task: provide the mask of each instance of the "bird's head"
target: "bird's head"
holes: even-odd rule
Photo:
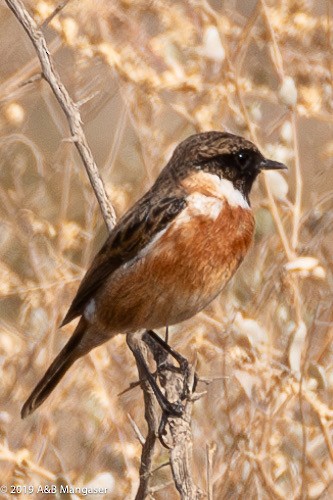
[[[178,145],[169,163],[169,165],[176,176],[180,178],[187,176],[196,171],[203,171],[217,176],[222,179],[230,181],[247,199],[252,187],[253,183],[258,175],[262,170],[272,170],[287,169],[287,167],[282,163],[265,158],[254,144],[242,137],[228,133],[222,132],[212,131],[196,134],[191,136]]]

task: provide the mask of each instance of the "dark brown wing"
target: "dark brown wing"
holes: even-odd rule
[[[99,252],[95,257],[80,285],[76,295],[61,325],[63,326],[82,314],[87,303],[110,275],[118,268],[135,257],[152,239],[155,235],[166,227],[186,206],[186,202],[184,194],[180,192],[176,196],[158,195],[154,191],[150,191],[131,208],[123,217],[115,227]]]

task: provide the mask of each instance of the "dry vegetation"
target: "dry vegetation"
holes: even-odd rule
[[[252,199],[258,225],[252,252],[226,291],[206,310],[187,322],[171,329],[171,345],[192,360],[196,359],[199,374],[213,379],[206,396],[194,404],[193,424],[195,479],[203,490],[211,489],[215,499],[328,499],[333,498],[333,371],[332,324],[333,269],[332,246],[333,65],[332,61],[333,7],[331,0],[209,0],[114,0],[72,0],[44,29],[57,69],[75,101],[80,103],[86,133],[111,198],[119,215],[149,187],[177,143],[193,132],[222,128],[254,139],[266,154],[289,165],[289,175],[269,174],[257,184]],[[75,486],[106,482],[111,491],[104,498],[133,499],[137,488],[141,445],[136,438],[128,416],[145,432],[141,389],[137,388],[118,396],[137,376],[133,358],[122,335],[77,363],[47,403],[30,418],[22,422],[18,414],[23,401],[72,330],[73,325],[57,330],[89,261],[105,237],[106,231],[84,169],[69,138],[68,124],[46,83],[39,79],[39,66],[29,40],[9,10],[0,2],[0,110],[0,253],[0,326],[1,385],[0,398],[0,483],[35,485],[64,480]],[[152,499],[177,498],[168,467],[161,467],[152,475]],[[25,1],[40,24],[51,14],[59,1]],[[155,457],[156,469],[167,461],[167,450],[160,447]]]

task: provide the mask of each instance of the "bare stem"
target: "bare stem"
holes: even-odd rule
[[[302,197],[303,183],[301,172],[300,159],[298,142],[297,131],[297,119],[296,108],[292,113],[292,123],[293,135],[295,158],[295,167],[296,187],[295,200],[293,212],[293,221],[292,244],[292,248],[296,250],[298,243],[299,230],[300,226],[301,210]]]
[[[54,10],[43,22],[41,26],[43,28],[45,28],[60,11],[64,9],[64,7],[68,4],[70,0],[63,0]]]
[[[155,447],[159,424],[158,409],[158,405],[150,385],[145,379],[145,373],[142,364],[142,359],[138,352],[139,349],[141,353],[147,360],[147,349],[144,344],[137,335],[127,334],[127,343],[133,354],[136,360],[140,380],[144,396],[145,410],[145,417],[148,427],[148,432],[144,443],[142,447],[141,460],[139,474],[140,475],[139,486],[136,497],[136,500],[140,500],[146,498],[149,493],[149,482],[152,474],[154,449]]]
[[[66,116],[71,133],[71,138],[75,145],[86,169],[87,173],[101,209],[103,217],[109,231],[111,231],[115,223],[116,218],[114,209],[108,198],[103,181],[100,176],[91,151],[86,139],[81,123],[80,113],[76,105],[71,98],[67,90],[61,81],[59,74],[54,66],[43,34],[21,1],[22,0],[5,0],[7,4],[27,33],[35,49],[41,65],[43,76],[50,86]]]

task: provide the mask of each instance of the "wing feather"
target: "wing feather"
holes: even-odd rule
[[[82,314],[86,305],[105,281],[115,270],[135,257],[152,240],[155,235],[166,227],[186,206],[186,200],[183,192],[179,192],[175,196],[163,195],[156,196],[156,192],[150,191],[142,198],[125,214],[112,231],[105,243],[94,259],[90,267],[83,278],[76,295],[61,325],[63,326]]]

